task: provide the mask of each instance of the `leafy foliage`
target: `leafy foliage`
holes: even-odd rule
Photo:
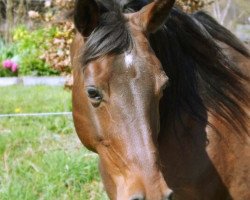
[[[50,63],[49,64],[52,68],[65,74],[66,74],[70,73],[71,69],[70,68],[70,46],[72,42],[73,37],[75,33],[74,27],[72,23],[73,22],[66,22],[58,24],[57,31],[56,35],[49,42],[47,50],[46,50],[42,56],[46,63]]]
[[[201,9],[205,6],[206,2],[205,1],[207,0],[177,0],[177,4],[186,12],[192,13],[193,12]]]
[[[59,74],[59,72],[51,68],[50,67],[45,61],[40,58],[41,54],[48,48],[48,43],[51,38],[53,38],[56,33],[56,29],[54,28],[47,29],[43,28],[35,30],[30,32],[26,27],[22,26],[21,27],[17,27],[13,32],[13,39],[16,46],[17,55],[20,59],[20,72],[19,70],[20,75],[35,75],[39,76],[48,75],[54,75]]]

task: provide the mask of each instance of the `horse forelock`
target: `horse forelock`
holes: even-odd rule
[[[133,46],[133,41],[125,20],[123,13],[128,13],[137,11],[141,9],[148,2],[144,0],[124,0],[120,1],[114,0],[104,0],[101,1],[97,0],[98,4],[100,8],[100,19],[99,24],[88,38],[86,42],[82,51],[82,63],[84,67],[88,62],[97,59],[106,55],[114,55],[112,54],[118,55],[130,50]]]

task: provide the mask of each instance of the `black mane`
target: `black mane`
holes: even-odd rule
[[[163,99],[165,106],[161,111],[161,119],[167,118],[166,116],[178,115],[183,111],[190,113],[195,119],[203,121],[208,120],[199,112],[203,109],[220,115],[223,121],[236,130],[243,130],[247,131],[246,123],[247,115],[240,104],[244,105],[248,104],[249,95],[242,85],[242,81],[249,81],[249,78],[244,76],[238,69],[235,63],[227,57],[219,46],[215,41],[221,41],[245,56],[250,57],[249,52],[232,33],[220,25],[211,17],[203,12],[199,12],[192,14],[186,14],[177,8],[173,8],[164,26],[155,33],[149,36],[149,40],[152,48],[162,64],[164,69],[170,80],[169,87],[165,90]],[[122,13],[127,12],[132,12],[140,10],[147,2],[142,0],[128,0],[117,1],[106,0],[99,4],[102,12],[100,25],[93,32],[88,39],[83,52],[83,64],[108,54],[120,54],[132,47],[132,38],[126,26]],[[161,123],[166,123],[163,119]]]

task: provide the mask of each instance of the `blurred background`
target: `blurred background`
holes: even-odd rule
[[[0,67],[0,76],[39,76],[66,75],[70,73],[69,47],[75,32],[72,23],[66,20],[69,10],[73,8],[74,0],[0,0],[0,64],[7,60],[4,64],[4,69]],[[218,20],[219,23],[225,26],[232,31],[243,41],[247,43],[250,39],[250,4],[249,0],[177,0],[177,3],[187,12],[193,12],[201,9],[205,10]],[[12,64],[7,61],[14,62],[14,67],[5,67]]]
[[[102,186],[98,172],[96,155],[86,150],[80,143],[74,130],[71,114],[71,94],[70,89],[72,84],[69,53],[69,48],[75,33],[73,25],[69,19],[69,11],[73,8],[74,0],[0,0],[0,200],[41,199],[75,199],[98,200],[107,199]],[[201,9],[211,14],[220,23],[232,31],[248,46],[250,42],[250,0],[177,0],[177,4],[186,12],[191,13]]]

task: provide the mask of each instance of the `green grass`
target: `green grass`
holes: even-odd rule
[[[55,116],[53,117],[30,117],[8,118],[0,118],[0,200],[69,200],[73,199],[76,200],[102,200],[107,198],[103,190],[98,171],[97,164],[98,159],[96,155],[86,150],[79,141],[74,130],[71,116]],[[71,111],[71,94],[60,87],[37,86],[33,87],[12,86],[10,87],[0,87],[0,100],[1,98],[0,111],[1,114],[20,112],[22,113]]]

